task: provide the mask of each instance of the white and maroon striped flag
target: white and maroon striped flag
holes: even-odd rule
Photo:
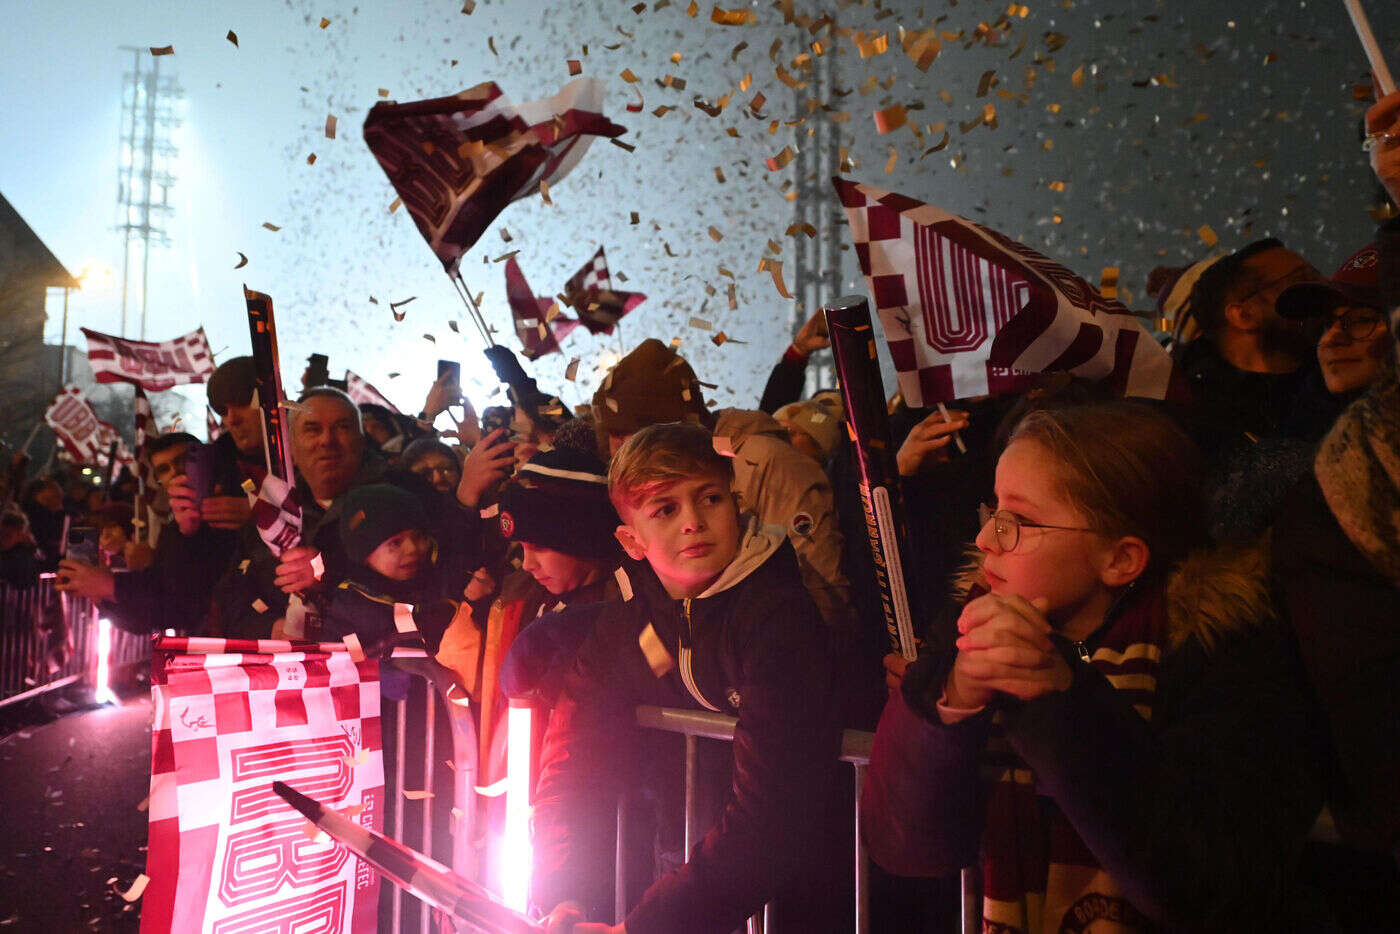
[[[81,328],[88,342],[88,355],[96,380],[101,383],[133,382],[150,391],[166,390],[176,385],[206,382],[216,368],[203,328],[177,338],[159,343],[130,340]]]
[[[293,484],[271,473],[266,473],[252,496],[251,515],[260,536],[274,556],[280,557],[287,549],[297,546],[300,542],[303,525],[297,490]],[[245,481],[245,490],[251,487],[251,481]]]
[[[143,537],[150,543],[155,543],[155,530],[163,518],[157,512],[158,490],[151,473],[149,457],[145,445],[159,434],[151,405],[141,385],[137,383],[135,387],[134,412],[135,472],[138,482],[137,519],[145,525]]]
[[[357,374],[347,368],[345,376],[347,393],[356,404],[368,403],[380,405],[397,414],[401,414],[399,409],[371,384]]]
[[[95,463],[100,452],[105,452],[110,441],[104,426],[111,428],[98,417],[82,390],[71,383],[59,392],[45,413],[45,421],[53,430],[73,460],[79,463]]]
[[[592,333],[611,334],[619,320],[643,302],[647,297],[644,293],[619,291],[613,289],[604,249],[601,245],[595,255],[566,283],[563,294],[566,301],[578,314],[580,323]]]
[[[460,260],[506,206],[562,179],[581,159],[595,136],[617,137],[626,131],[601,114],[605,85],[597,79],[584,76],[564,86],[556,96],[514,105],[493,82],[486,82],[452,96],[408,103],[380,102],[371,109],[363,127],[364,138],[426,240],[449,273],[455,272]]]
[[[1172,359],[1125,306],[1106,298],[1066,268],[999,233],[941,209],[904,196],[839,178],[832,179],[850,222],[852,240],[878,310],[906,403],[917,408],[957,398],[1020,391],[1029,387],[1033,374],[1060,371],[1107,382],[1124,395],[1164,399],[1173,383]]]
[[[379,874],[310,824],[271,790],[274,779],[310,794],[364,827],[381,830],[385,799],[377,660],[354,662],[343,644],[162,638],[156,640],[152,671],[154,715],[146,888],[142,904],[142,932],[218,932],[306,931],[369,934],[376,928]]]
[[[551,321],[547,312],[555,305],[551,299],[536,297],[525,278],[514,256],[505,263],[506,294],[516,332],[521,342],[524,356],[531,361],[548,353],[561,352],[560,342],[579,325],[577,320],[558,314]]]
[[[217,439],[223,432],[222,426],[220,420],[210,407],[206,403],[206,442],[211,443]]]

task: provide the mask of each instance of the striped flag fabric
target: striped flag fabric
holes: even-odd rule
[[[560,180],[578,163],[596,136],[615,138],[626,131],[601,114],[605,84],[596,78],[581,77],[564,86],[555,96],[517,105],[511,102],[494,82],[486,82],[451,96],[408,103],[379,102],[370,111],[363,126],[364,139],[428,243],[449,274],[456,272],[460,260],[510,202],[520,199]]]
[[[101,383],[128,382],[137,384],[149,391],[162,391],[177,385],[205,382],[215,370],[212,354],[203,328],[168,341],[160,342],[135,341],[82,328],[88,343],[88,355],[96,380]]]
[[[547,312],[556,305],[551,299],[536,297],[525,278],[514,255],[505,263],[505,282],[507,299],[511,309],[514,326],[523,348],[523,356],[532,361],[543,355],[561,351],[560,342],[579,325],[577,320],[558,314],[551,320]]]
[[[613,290],[604,250],[601,245],[595,254],[565,285],[563,298],[577,313],[581,324],[594,334],[611,334],[619,320],[643,302],[647,297],[644,293]]]
[[[211,443],[217,439],[223,432],[222,426],[218,417],[213,411],[211,407],[206,404],[206,442]]]
[[[147,443],[159,434],[150,402],[140,384],[135,385],[134,413],[135,473],[138,483],[137,519],[144,524],[144,536],[148,543],[155,542],[156,528],[163,520],[158,511],[158,488],[151,473],[150,463],[146,448]]]
[[[109,426],[99,418],[81,388],[70,383],[58,393],[45,413],[45,421],[53,430],[72,459],[79,463],[96,463],[99,453],[105,453],[110,442]]]
[[[288,549],[297,546],[300,542],[303,525],[297,490],[293,484],[271,473],[266,473],[257,487],[252,506],[251,517],[257,527],[258,533],[274,556],[279,557]],[[245,489],[252,486],[252,481],[245,481]]]
[[[391,402],[370,383],[347,368],[345,376],[347,393],[356,404],[369,403],[382,406],[397,414],[402,414],[398,408]]]
[[[912,198],[837,177],[832,180],[850,222],[852,240],[884,328],[902,393],[909,406],[918,408],[957,398],[1022,391],[1033,385],[1034,374],[1063,371],[1111,384],[1121,395],[1164,398],[1175,388],[1172,359],[1125,306],[1106,298],[1065,267],[991,229]]]
[[[376,930],[379,874],[309,823],[271,790],[277,779],[313,795],[363,828],[382,829],[385,801],[378,661],[353,659],[344,644],[156,638],[152,667],[153,722],[146,888],[142,903],[142,932],[334,931],[367,934]]]

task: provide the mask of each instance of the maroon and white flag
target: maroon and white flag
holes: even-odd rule
[[[1104,297],[1068,269],[993,230],[914,199],[837,177],[832,179],[848,217],[858,259],[884,327],[903,396],[911,408],[959,398],[1029,389],[1031,374],[1060,371],[1110,383],[1123,395],[1164,399],[1173,383],[1172,359],[1125,306]]]
[[[604,250],[601,245],[596,253],[564,286],[564,299],[577,313],[581,324],[594,334],[611,334],[620,319],[641,304],[647,297],[644,293],[613,290]]]
[[[377,660],[353,661],[344,644],[161,638],[156,640],[151,679],[154,708],[146,887],[142,903],[142,932],[348,932],[370,934],[376,930],[379,874],[310,824],[271,790],[275,779],[314,796],[364,828],[382,829],[385,800]]]
[[[222,426],[220,420],[210,407],[206,403],[206,442],[211,443],[217,439],[223,432]]]
[[[166,390],[176,385],[205,382],[214,371],[215,367],[207,338],[202,328],[172,340],[161,342],[134,341],[81,328],[88,342],[88,354],[96,380],[101,383],[133,382],[150,391]]]
[[[287,550],[298,545],[301,539],[303,520],[296,488],[293,484],[271,473],[266,473],[252,495],[251,517],[257,527],[258,533],[273,555],[279,557]],[[253,485],[251,481],[245,481],[245,490]]]
[[[579,325],[579,321],[556,313],[552,320],[547,314],[555,304],[552,299],[536,297],[525,278],[514,256],[506,260],[505,269],[506,296],[511,309],[514,326],[523,348],[523,355],[530,361],[549,353],[561,351],[560,342]]]
[[[356,404],[368,403],[382,406],[397,414],[401,414],[399,409],[371,384],[357,374],[347,368],[345,376],[347,393]]]
[[[142,536],[149,544],[155,541],[155,529],[164,518],[158,511],[158,489],[151,472],[146,445],[159,435],[152,408],[143,388],[138,383],[135,387],[134,412],[134,433],[135,451],[134,468],[138,483],[137,519],[146,525]]]
[[[578,163],[595,137],[617,137],[626,131],[601,114],[605,85],[596,78],[582,77],[564,86],[556,96],[514,105],[493,82],[486,82],[452,96],[408,103],[380,102],[371,109],[363,128],[364,138],[426,240],[449,273],[455,272],[462,257],[509,203],[537,192],[542,182],[553,186]]]
[[[82,390],[71,383],[59,392],[45,413],[45,421],[53,430],[73,460],[79,463],[96,463],[99,453],[105,453],[111,440],[110,425],[99,418]]]

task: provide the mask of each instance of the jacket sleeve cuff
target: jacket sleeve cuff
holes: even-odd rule
[[[809,355],[804,353],[797,349],[795,345],[790,344],[785,351],[782,358],[788,362],[804,366],[806,365],[809,359]]]

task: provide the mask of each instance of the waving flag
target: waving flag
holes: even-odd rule
[[[345,377],[347,393],[356,404],[368,403],[380,405],[397,414],[401,414],[399,409],[371,384],[360,376],[347,369]]]
[[[141,385],[137,384],[135,388],[134,412],[135,472],[138,482],[137,519],[145,525],[143,536],[148,544],[153,544],[156,537],[156,528],[165,518],[158,510],[157,486],[151,473],[149,457],[146,448],[147,444],[159,435],[151,405]]]
[[[363,828],[382,829],[385,803],[378,661],[353,661],[344,644],[161,638],[156,640],[152,666],[153,723],[146,891],[142,903],[142,932],[202,932],[307,931],[370,934],[376,930],[379,875],[334,841],[318,833],[270,788],[275,779],[312,794]]]
[[[558,314],[551,320],[547,314],[554,305],[552,299],[535,297],[514,256],[507,260],[505,267],[506,293],[517,335],[521,341],[525,358],[532,360],[549,353],[560,352],[560,342],[579,325],[578,321]]]
[[[203,329],[163,342],[134,341],[81,328],[88,342],[88,355],[96,380],[101,383],[132,382],[149,391],[162,391],[177,385],[206,382],[216,367]]]
[[[903,395],[910,407],[922,407],[956,398],[1018,391],[1028,387],[1030,374],[1060,371],[1110,383],[1123,395],[1164,398],[1172,384],[1173,368],[1170,357],[1123,304],[1107,299],[1066,268],[995,231],[914,199],[839,178],[832,179],[849,219],[853,243],[883,324]]]
[[[592,333],[611,334],[618,321],[646,299],[645,293],[614,291],[603,248],[601,245],[596,254],[567,283],[564,290],[564,299],[578,314],[580,322]]]
[[[595,136],[617,137],[626,131],[601,115],[605,86],[600,80],[584,77],[568,83],[555,97],[514,105],[493,82],[486,82],[452,96],[403,104],[382,101],[372,108],[364,123],[364,138],[426,240],[449,273],[507,205],[563,178],[580,160]]]
[[[52,428],[74,462],[92,464],[98,462],[100,455],[105,455],[113,440],[119,441],[119,459],[123,446],[114,427],[99,418],[81,388],[71,383],[59,392],[45,413],[45,422]]]

